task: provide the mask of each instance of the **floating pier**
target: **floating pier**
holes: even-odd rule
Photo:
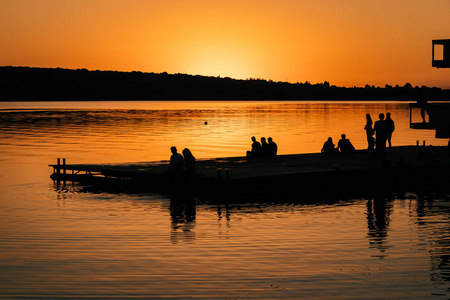
[[[280,196],[284,197],[321,196],[357,193],[372,193],[384,190],[395,190],[414,191],[419,188],[431,187],[435,190],[450,187],[450,155],[448,147],[432,147],[432,159],[427,152],[430,148],[418,141],[416,146],[408,146],[392,147],[392,153],[387,153],[384,161],[376,162],[369,167],[367,151],[358,149],[354,154],[338,154],[328,155],[317,153],[312,154],[280,155],[275,157],[259,158],[234,157],[198,160],[196,164],[197,172],[196,176],[186,176],[174,182],[167,174],[169,161],[113,164],[68,164],[65,159],[58,159],[56,164],[49,166],[53,168],[52,178],[58,186],[68,182],[103,188],[107,190],[117,190],[135,192],[150,192],[173,193],[202,197],[225,197],[229,199],[245,199],[255,197],[275,198]]]

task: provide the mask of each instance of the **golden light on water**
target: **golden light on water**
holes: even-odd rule
[[[279,154],[318,152],[327,136],[337,139],[345,132],[357,148],[365,148],[365,113],[391,112],[396,125],[393,140],[394,145],[413,145],[416,139],[435,145],[447,144],[447,140],[435,140],[433,131],[409,130],[409,106],[402,102],[220,102],[196,101],[174,102],[0,102],[0,159],[0,221],[0,267],[6,271],[0,274],[0,297],[103,299],[155,298],[230,299],[361,299],[383,298],[388,290],[391,299],[425,299],[436,295],[449,296],[448,263],[449,201],[442,192],[423,195],[412,191],[348,198],[333,190],[323,199],[317,199],[300,188],[296,193],[274,195],[268,202],[252,198],[236,203],[233,194],[220,199],[179,198],[157,193],[115,191],[114,187],[97,187],[89,184],[53,183],[50,177],[56,158],[65,157],[68,163],[92,163],[137,162],[170,159],[170,146],[189,147],[198,159],[242,155],[250,148],[250,137],[272,136],[279,146]],[[264,190],[273,188],[268,184]]]
[[[409,128],[409,109],[407,103],[393,102],[374,103],[360,102],[274,102],[214,101],[144,102],[92,102],[2,103],[4,108],[11,104],[17,108],[29,106],[38,109],[51,109],[52,114],[39,117],[39,113],[30,112],[27,118],[34,125],[33,130],[16,122],[12,119],[8,125],[23,133],[9,137],[12,143],[22,144],[24,136],[30,136],[28,140],[30,155],[37,151],[48,150],[46,144],[42,144],[42,135],[48,132],[52,132],[52,138],[46,142],[57,144],[62,153],[52,153],[49,163],[53,163],[55,158],[64,155],[72,163],[80,162],[89,163],[156,161],[170,159],[170,146],[176,146],[180,151],[185,148],[189,148],[197,158],[210,158],[236,156],[244,156],[251,144],[250,138],[254,136],[258,139],[271,137],[278,145],[278,154],[318,153],[329,136],[337,144],[341,134],[345,134],[357,149],[366,149],[367,143],[364,129],[366,113],[370,113],[375,122],[379,113],[391,112],[396,128],[393,137],[393,146],[415,145],[417,140],[438,146],[447,144],[448,140],[434,138],[435,132],[431,130],[413,130]],[[413,121],[420,120],[420,112],[415,113]],[[51,108],[55,105],[59,107],[56,111]]]

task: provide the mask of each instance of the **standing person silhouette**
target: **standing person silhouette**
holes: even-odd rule
[[[394,121],[391,119],[391,115],[389,111],[386,115],[386,121],[385,119],[386,127],[386,136],[388,143],[389,149],[389,153],[391,153],[391,149],[392,145],[391,143],[392,133],[393,133],[395,129],[395,125]]]
[[[370,145],[370,141],[373,136],[374,132],[373,131],[373,127],[372,129],[373,122],[370,114],[366,114],[366,124],[364,128],[364,129],[366,132],[366,134],[369,147]]]
[[[379,120],[374,123],[374,125],[373,129],[375,133],[375,137],[376,153],[379,158],[384,158],[384,156],[386,152],[386,142],[387,134],[386,123],[384,119],[385,117],[383,113],[379,113]]]
[[[417,103],[421,109],[421,116],[424,124],[425,122],[426,124],[426,119],[425,117],[427,113],[428,115],[428,104],[427,100],[423,99],[421,99],[417,101]]]

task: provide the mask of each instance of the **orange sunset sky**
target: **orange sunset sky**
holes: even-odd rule
[[[352,87],[368,84],[377,86],[410,84],[450,88],[450,69],[431,68],[432,39],[450,39],[450,0],[241,0],[207,0],[0,0],[0,65],[44,67],[85,68],[92,70],[107,70],[180,73],[239,78],[260,78],[278,81],[317,83],[327,81],[334,85]]]

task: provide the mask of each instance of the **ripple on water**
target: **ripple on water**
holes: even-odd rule
[[[1,121],[0,174],[0,298],[75,298],[208,299],[444,299],[449,298],[450,208],[448,197],[412,194],[393,195],[392,199],[352,199],[331,204],[309,204],[273,203],[229,205],[206,204],[196,198],[196,205],[181,205],[174,203],[167,196],[148,194],[113,194],[87,187],[55,187],[49,179],[51,171],[47,165],[64,156],[72,162],[103,162],[168,160],[168,148],[176,141],[179,147],[190,146],[198,157],[241,155],[248,145],[250,135],[273,135],[284,153],[316,151],[318,142],[329,136],[339,136],[343,128],[350,129],[356,145],[365,146],[364,135],[358,136],[365,113],[391,109],[399,127],[396,143],[406,143],[414,134],[401,129],[410,113],[397,106],[346,105],[330,104],[309,108],[303,104],[260,104],[232,104],[228,107],[210,104],[196,112],[187,106],[182,109],[146,110],[40,111],[7,116],[10,121]],[[343,118],[340,114],[344,110],[350,113],[351,118]],[[313,136],[304,128],[314,129],[317,135]]]

